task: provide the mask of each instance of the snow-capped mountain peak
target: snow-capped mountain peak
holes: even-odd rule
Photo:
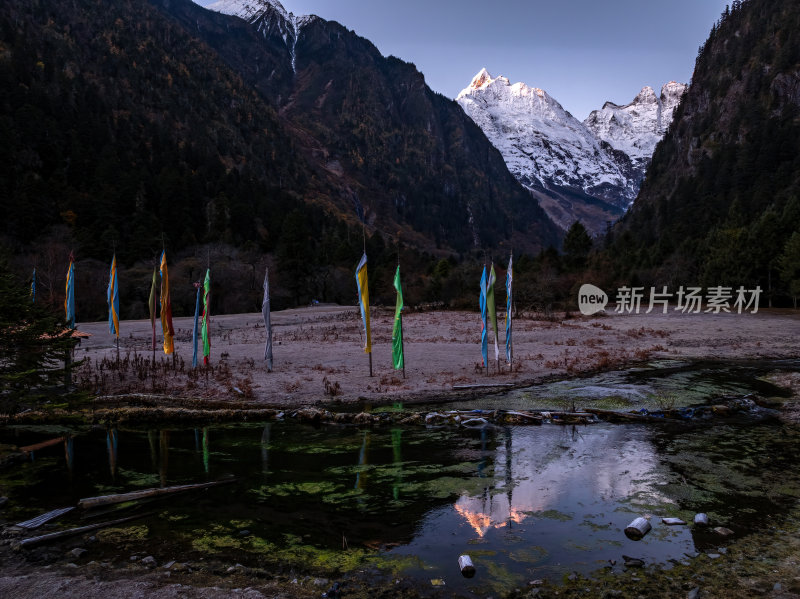
[[[492,77],[484,67],[474,76],[469,86],[460,92],[456,100],[502,154],[512,174],[535,194],[556,223],[566,229],[576,218],[594,218],[595,222],[583,223],[596,231],[602,230],[611,216],[621,214],[635,197],[656,144],[663,135],[687,86],[672,81],[664,85],[659,97],[651,86],[644,86],[631,103],[623,106],[608,101],[581,123],[543,90],[520,82],[512,84],[504,76]],[[575,206],[575,202],[587,201],[600,200],[607,206],[600,213]]]
[[[278,0],[219,0],[207,6],[208,9],[213,11],[236,16],[248,21],[261,14],[267,10],[272,9],[284,18],[289,20],[292,14],[288,12]]]
[[[473,88],[478,89],[482,87],[488,83],[492,81],[492,77],[484,67],[473,77],[469,87]]]
[[[635,98],[633,103],[646,104],[658,104],[658,99],[652,87],[648,86],[644,86]]]
[[[636,182],[626,170],[627,164],[620,164],[612,150],[604,144],[582,123],[576,119],[545,91],[521,82],[511,84],[506,77],[493,78],[483,68],[472,80],[471,84],[459,93],[456,100],[470,117],[476,122],[503,156],[512,174],[528,189],[550,191],[557,188],[581,195],[589,194],[617,207],[620,212],[635,198]],[[577,217],[562,211],[558,214],[548,212],[561,227],[568,228]]]
[[[256,27],[259,32],[266,36],[277,35],[282,38],[290,54],[292,70],[296,73],[296,46],[300,33],[301,27],[315,17],[311,16],[297,16],[286,10],[279,0],[219,0],[205,7],[210,10],[240,17]]]
[[[631,157],[638,168],[643,172],[652,155],[656,145],[663,136],[672,120],[672,116],[687,86],[676,82],[671,81],[662,87],[660,96],[656,95],[652,87],[646,86],[639,92],[630,104],[622,106],[607,102],[602,109],[594,111],[588,116],[584,123],[598,138],[610,144],[613,148],[623,151]]]

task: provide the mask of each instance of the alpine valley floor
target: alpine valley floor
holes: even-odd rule
[[[78,330],[89,333],[75,351],[75,359],[85,361],[75,372],[75,382],[98,396],[138,393],[239,401],[280,408],[322,404],[421,402],[470,397],[494,385],[522,387],[548,380],[613,369],[648,360],[752,360],[797,358],[800,333],[800,311],[761,309],[756,313],[685,314],[678,312],[619,315],[610,310],[593,317],[579,316],[546,320],[524,315],[513,322],[514,358],[513,371],[506,365],[504,348],[505,324],[499,319],[499,373],[490,332],[488,373],[481,365],[480,340],[481,322],[478,313],[459,311],[409,312],[403,316],[406,375],[391,366],[392,310],[372,308],[372,377],[369,372],[369,356],[363,352],[363,330],[358,307],[321,305],[272,313],[274,369],[268,373],[264,356],[265,329],[259,313],[212,316],[210,366],[192,369],[192,318],[174,318],[176,357],[165,356],[161,350],[160,322],[156,321],[158,348],[153,352],[150,320],[122,321],[119,354],[106,322],[78,323]],[[151,367],[154,358],[159,368]]]

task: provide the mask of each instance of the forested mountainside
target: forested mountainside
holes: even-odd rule
[[[261,283],[253,270],[271,262],[278,278],[273,291],[288,304],[316,298],[348,302],[351,273],[366,241],[374,268],[397,260],[394,240],[400,232],[411,265],[423,275],[434,251],[437,257],[507,245],[531,251],[559,242],[556,229],[506,169],[499,154],[454,103],[430,91],[413,65],[381,56],[370,43],[337,24],[313,19],[299,37],[296,57],[290,56],[283,40],[276,41],[238,17],[210,12],[186,0],[101,2],[97,0],[8,0],[0,6],[0,200],[5,217],[0,229],[6,247],[17,253],[19,270],[39,264],[40,284],[47,286],[50,301],[59,301],[69,249],[76,253],[79,285],[99,295],[82,317],[100,316],[103,265],[115,250],[127,284],[135,287],[123,302],[123,313],[141,316],[147,293],[138,289],[161,248],[187,264],[177,271],[190,282],[210,256],[207,244],[214,244],[231,273],[217,278],[216,308],[227,311],[256,307]],[[174,303],[177,313],[192,309],[191,287]]]
[[[421,234],[438,246],[463,251],[497,246],[504,240],[521,249],[538,250],[557,243],[560,235],[532,196],[513,179],[500,154],[455,102],[431,90],[416,67],[395,57],[383,57],[372,43],[339,24],[316,17],[296,17],[274,0],[222,2],[223,8],[239,17],[202,9],[189,0],[152,1],[218,51],[221,57],[269,100],[310,163],[331,179],[341,192],[333,200],[339,210],[362,217],[368,224],[393,232],[399,226],[407,237]],[[242,30],[240,18],[249,24],[249,30]]]
[[[738,286],[759,284],[767,294],[799,295],[800,289],[791,292],[792,281],[800,279],[800,257],[800,38],[800,4],[792,0],[738,0],[722,16],[699,51],[690,88],[665,137],[656,150],[641,191],[631,209],[609,238],[610,254],[620,270],[654,282]]]
[[[2,56],[0,63],[0,125],[4,142],[0,146],[0,192],[4,205],[3,233],[24,243],[46,234],[51,225],[68,224],[83,256],[105,257],[114,242],[123,261],[149,256],[162,246],[162,232],[172,248],[210,239],[267,242],[277,236],[281,222],[275,215],[285,212],[313,190],[308,169],[271,107],[207,47],[144,3],[134,0],[109,3],[84,0],[69,3],[11,0],[0,5]]]

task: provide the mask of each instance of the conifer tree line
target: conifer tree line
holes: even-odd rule
[[[800,95],[796,83],[800,74],[800,3],[784,0],[737,0],[724,12],[699,50],[692,82],[663,141],[657,147],[641,191],[632,208],[607,238],[603,258],[613,265],[617,279],[653,285],[743,285],[763,288],[768,303],[791,306],[798,296],[797,236],[800,229]]]
[[[800,5],[788,0],[737,0],[723,14],[699,52],[692,84],[665,139],[657,148],[640,195],[628,215],[603,239],[591,239],[578,222],[564,235],[563,246],[527,256],[507,240],[524,228],[507,222],[509,238],[493,238],[478,248],[444,246],[438,236],[420,242],[419,231],[385,231],[369,223],[355,192],[343,200],[355,204],[349,216],[333,205],[329,181],[308,165],[269,104],[221,62],[212,60],[200,44],[146,12],[137,21],[123,19],[101,36],[89,26],[62,28],[49,23],[50,3],[38,0],[27,3],[30,20],[0,10],[0,37],[9,50],[0,61],[0,203],[5,217],[0,223],[3,245],[11,250],[9,265],[21,283],[37,268],[42,301],[56,307],[63,298],[63,279],[70,250],[76,252],[80,320],[104,319],[105,269],[114,250],[120,266],[121,317],[145,317],[149,272],[164,246],[174,259],[175,316],[191,314],[194,284],[209,259],[214,270],[213,313],[258,311],[263,266],[274,272],[273,303],[275,310],[319,300],[353,305],[352,270],[366,245],[375,304],[392,304],[391,276],[399,253],[403,258],[405,302],[475,309],[476,278],[486,255],[502,264],[514,248],[518,308],[541,312],[570,309],[580,282],[591,282],[610,290],[621,285],[759,285],[774,305],[794,305],[800,294],[800,101],[794,83],[800,68]],[[415,178],[400,162],[368,161],[365,168],[401,193]],[[385,141],[356,125],[370,112],[362,105],[347,113],[368,151],[380,154]],[[433,209],[408,213],[408,221],[428,231],[449,216]],[[168,49],[176,43],[183,48],[179,58]],[[89,55],[108,57],[89,67]],[[103,21],[96,7],[89,18]]]

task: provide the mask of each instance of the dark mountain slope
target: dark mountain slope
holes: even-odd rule
[[[277,236],[283,214],[297,204],[302,193],[312,193],[311,173],[278,121],[275,111],[204,44],[165,18],[144,1],[125,0],[113,3],[85,0],[66,3],[35,0],[8,0],[0,6],[0,191],[3,211],[2,233],[25,243],[46,232],[51,224],[70,224],[84,255],[105,256],[115,241],[123,259],[143,259],[161,247],[162,231],[174,247],[209,240],[223,240],[239,244],[249,240],[269,247]]]
[[[665,138],[657,148],[640,193],[632,208],[615,231],[610,245],[620,267],[649,274],[654,281],[719,285],[760,284],[765,290],[776,285],[779,259],[790,236],[800,227],[800,4],[793,0],[750,0],[735,3],[732,11],[725,12],[699,53],[691,85]]]
[[[191,27],[238,72],[270,100],[321,177],[330,176],[341,192],[331,199],[339,209],[364,219],[370,226],[392,233],[401,228],[406,239],[420,233],[440,246],[461,250],[495,246],[511,237],[516,248],[534,250],[558,242],[558,232],[535,201],[510,175],[499,153],[456,103],[432,92],[414,66],[393,57],[384,58],[372,44],[337,23],[313,17],[303,20],[296,29],[267,5],[261,16],[252,19],[251,32],[242,32],[240,19],[203,10],[188,0],[152,0],[187,28]],[[253,32],[262,38],[258,44],[253,43]]]

